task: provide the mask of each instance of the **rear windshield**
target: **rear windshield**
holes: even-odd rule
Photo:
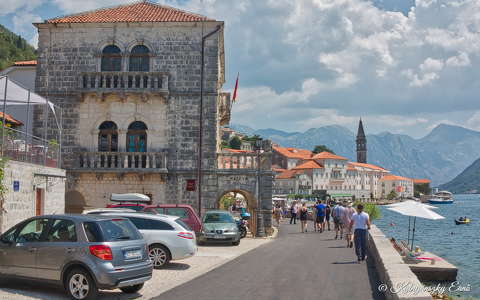
[[[133,224],[127,219],[119,219],[106,220],[97,222],[85,222],[84,226],[87,237],[90,242],[106,242],[126,240],[137,240],[142,239],[141,235]]]
[[[186,230],[191,231],[193,230],[184,222],[179,218],[175,220],[176,223],[180,225],[180,226]]]
[[[230,214],[224,213],[207,213],[204,218],[204,223],[235,223],[235,222]]]

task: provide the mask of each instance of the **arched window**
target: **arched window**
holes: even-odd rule
[[[105,121],[99,126],[98,147],[98,152],[114,152],[118,151],[118,130],[117,126],[114,122],[110,121]]]
[[[134,121],[129,125],[127,135],[127,152],[147,152],[147,127],[144,122],[138,121]]]
[[[131,51],[129,61],[129,71],[134,71],[147,72],[149,71],[150,63],[149,50],[146,46],[142,45],[136,45]]]
[[[121,51],[117,46],[113,45],[109,45],[104,48],[102,52],[101,65],[101,71],[121,71]]]

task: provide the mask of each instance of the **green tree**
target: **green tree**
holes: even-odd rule
[[[323,152],[328,152],[334,154],[336,153],[325,145],[317,145],[312,152],[315,154]]]
[[[36,59],[35,49],[31,46],[27,44],[25,40],[19,36],[13,33],[1,25],[0,26],[0,69],[3,69],[11,65],[14,61],[27,60],[31,60]]]
[[[363,211],[369,214],[370,221],[381,218],[381,214],[380,210],[376,204],[374,203],[366,202],[366,203],[357,202],[353,205],[356,209],[357,205],[361,203],[364,207]]]
[[[258,135],[256,133],[255,135],[248,137],[250,136],[246,136],[242,138],[242,141],[250,142],[254,142],[253,143],[262,138]]]
[[[239,150],[241,149],[241,145],[242,143],[239,137],[237,136],[235,136],[231,138],[229,142],[229,146],[231,149],[235,149]]]
[[[396,192],[392,190],[387,196],[388,201],[389,200],[392,200],[396,198],[397,198],[397,194]]]

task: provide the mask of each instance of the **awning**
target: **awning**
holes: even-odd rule
[[[330,197],[353,197],[353,195],[351,194],[330,194]]]

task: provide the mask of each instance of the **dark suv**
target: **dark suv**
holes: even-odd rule
[[[127,218],[96,215],[46,215],[28,219],[15,226],[0,236],[0,274],[4,275],[55,282],[63,285],[70,296],[74,299],[96,299],[99,289],[110,289],[119,288],[126,293],[136,293],[143,287],[144,282],[150,279],[152,275],[152,265],[148,257],[146,242],[133,224]]]

